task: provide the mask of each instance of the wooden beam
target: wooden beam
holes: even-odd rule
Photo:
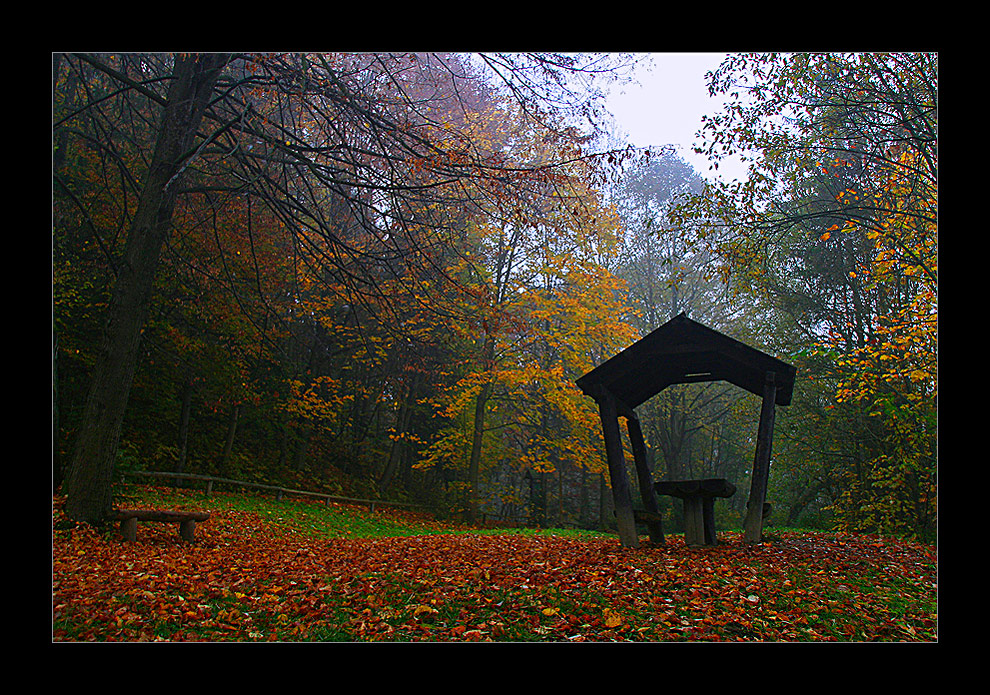
[[[688,546],[699,546],[706,545],[706,536],[704,524],[704,501],[703,496],[698,495],[684,498],[683,502],[685,542]]]
[[[638,478],[642,502],[646,511],[651,514],[655,515],[655,520],[650,519],[646,522],[651,542],[658,545],[663,545],[665,541],[649,463],[645,441],[639,421],[634,412],[632,417],[627,417],[627,427],[634,457]]]
[[[717,545],[717,535],[715,526],[714,511],[714,497],[708,496],[702,497],[702,511],[703,521],[704,545]]]
[[[763,512],[767,491],[775,415],[776,385],[773,372],[767,372],[765,379],[757,442],[747,514],[745,521],[745,540],[750,543],[758,543],[762,540]]]
[[[613,494],[615,512],[621,544],[626,547],[639,548],[639,543],[632,507],[629,483],[624,457],[619,427],[616,400],[607,389],[601,388],[596,395],[605,443],[606,457]]]

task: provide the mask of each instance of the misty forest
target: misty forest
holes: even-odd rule
[[[79,527],[106,523],[135,484],[235,491],[238,482],[386,503],[471,527],[615,531],[617,517],[598,404],[575,384],[582,376],[680,314],[796,368],[792,401],[777,410],[765,497],[773,527],[934,542],[937,530],[937,54],[928,53],[729,54],[705,79],[722,106],[700,121],[694,147],[715,173],[730,158],[744,160],[747,175],[735,180],[695,170],[676,147],[635,148],[624,142],[601,98],[649,54],[463,53],[57,54],[53,54],[52,270],[52,483],[60,514]],[[760,397],[723,380],[673,384],[636,408],[653,480],[727,479],[739,490],[714,505],[719,530],[743,528],[761,416]],[[676,534],[685,524],[680,500],[659,496],[663,530]],[[633,501],[641,499],[632,443],[621,431]]]

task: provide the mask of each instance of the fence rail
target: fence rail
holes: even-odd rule
[[[368,505],[372,513],[377,506],[416,508],[427,509],[427,505],[384,500],[378,500],[337,496],[326,493],[292,489],[279,486],[248,482],[213,476],[197,474],[144,471],[126,471],[123,475],[206,481],[206,495],[211,494],[214,483],[220,483],[244,487],[274,491],[279,500],[285,495],[314,497],[324,499],[327,506],[332,502],[338,502],[348,504]]]

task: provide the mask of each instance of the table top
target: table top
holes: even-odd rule
[[[690,498],[699,496],[706,497],[731,497],[736,491],[736,486],[723,478],[710,478],[708,479],[664,481],[655,482],[654,487],[656,493],[683,498]]]

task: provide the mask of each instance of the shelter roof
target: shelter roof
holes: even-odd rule
[[[631,409],[636,407],[672,384],[706,381],[726,381],[762,397],[766,374],[773,371],[777,388],[775,403],[782,406],[790,405],[792,397],[796,368],[778,359],[694,321],[682,313],[578,379],[576,383],[583,392],[594,397],[598,389],[603,387]]]

